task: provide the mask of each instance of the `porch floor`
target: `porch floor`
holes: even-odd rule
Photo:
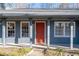
[[[0,43],[0,47],[25,47],[38,48],[47,48],[47,46],[45,44],[44,46],[32,44],[32,47],[31,44],[7,44],[4,46],[1,44]],[[70,49],[70,45],[68,44],[53,44],[52,46],[51,44],[49,48],[54,49],[61,47],[60,48]],[[79,45],[78,44],[74,44],[74,48],[72,49],[78,49],[79,51]]]

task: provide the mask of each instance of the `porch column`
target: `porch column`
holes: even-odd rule
[[[33,28],[32,23],[32,19],[30,17],[29,21],[30,19],[30,46],[32,49],[32,32]]]
[[[3,48],[5,45],[5,21],[3,21],[2,24],[2,34],[3,44]],[[4,20],[4,19],[3,18],[3,20]]]
[[[51,19],[48,19],[47,24],[47,44],[48,48],[50,45],[50,21],[49,20]]]
[[[70,40],[70,49],[73,49],[73,31],[74,27],[73,26],[73,22],[71,22],[71,28],[70,26],[71,31]]]

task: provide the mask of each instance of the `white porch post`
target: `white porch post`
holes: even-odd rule
[[[70,42],[70,49],[73,49],[73,31],[74,27],[73,29],[73,23],[71,23],[71,31]]]
[[[5,45],[5,21],[3,21],[2,24],[2,34],[3,44],[3,48]]]
[[[50,45],[50,22],[48,18],[47,24],[48,22],[47,27],[47,44],[49,48]]]
[[[32,29],[33,31],[32,27],[33,29],[32,24],[32,19],[30,19],[30,46],[32,49]]]

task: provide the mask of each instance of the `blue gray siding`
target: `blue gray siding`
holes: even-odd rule
[[[16,21],[16,32],[15,43],[18,43],[18,38],[20,38],[20,21]]]
[[[2,36],[2,21],[0,21],[0,39]]]
[[[53,45],[53,44],[58,45],[69,45],[70,43],[70,37],[54,37],[54,21],[50,21],[50,44]],[[6,38],[6,43],[12,42],[17,44],[18,43],[23,43],[24,42],[25,43],[30,42],[30,37],[28,38],[20,38],[20,21],[22,20],[14,20],[16,23],[16,34],[15,38],[11,39],[13,38]],[[79,44],[79,21],[75,21],[76,27],[75,25],[76,30],[75,28],[75,33],[74,44]],[[33,25],[32,29],[33,27],[32,31],[33,35],[32,33],[32,42],[34,45],[35,41],[35,21],[33,21],[29,20],[31,21],[30,25]],[[0,21],[0,44],[2,41],[2,21]],[[47,30],[47,20],[46,23],[46,44],[47,42],[47,33],[48,35]],[[2,20],[6,22],[5,23],[10,20]]]
[[[70,37],[54,37],[54,21],[51,21],[50,24],[50,44],[53,45],[53,44],[58,45],[66,45],[67,46],[68,45],[69,47],[70,41]],[[79,21],[75,21],[76,26],[75,29],[76,27],[75,32],[74,44],[79,44]]]
[[[0,20],[0,43],[2,43],[2,20]]]
[[[74,39],[74,44],[79,44],[79,21],[75,21],[76,23],[76,27],[75,25],[76,30],[75,31],[75,35],[76,35]]]

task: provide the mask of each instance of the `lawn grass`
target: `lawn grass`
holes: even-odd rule
[[[76,56],[74,55],[79,56],[79,50],[70,50],[59,48],[55,49],[47,49],[45,53],[46,56]]]
[[[0,48],[0,56],[24,56],[22,55],[26,54],[32,50],[31,48],[27,48],[21,47],[23,48]]]

